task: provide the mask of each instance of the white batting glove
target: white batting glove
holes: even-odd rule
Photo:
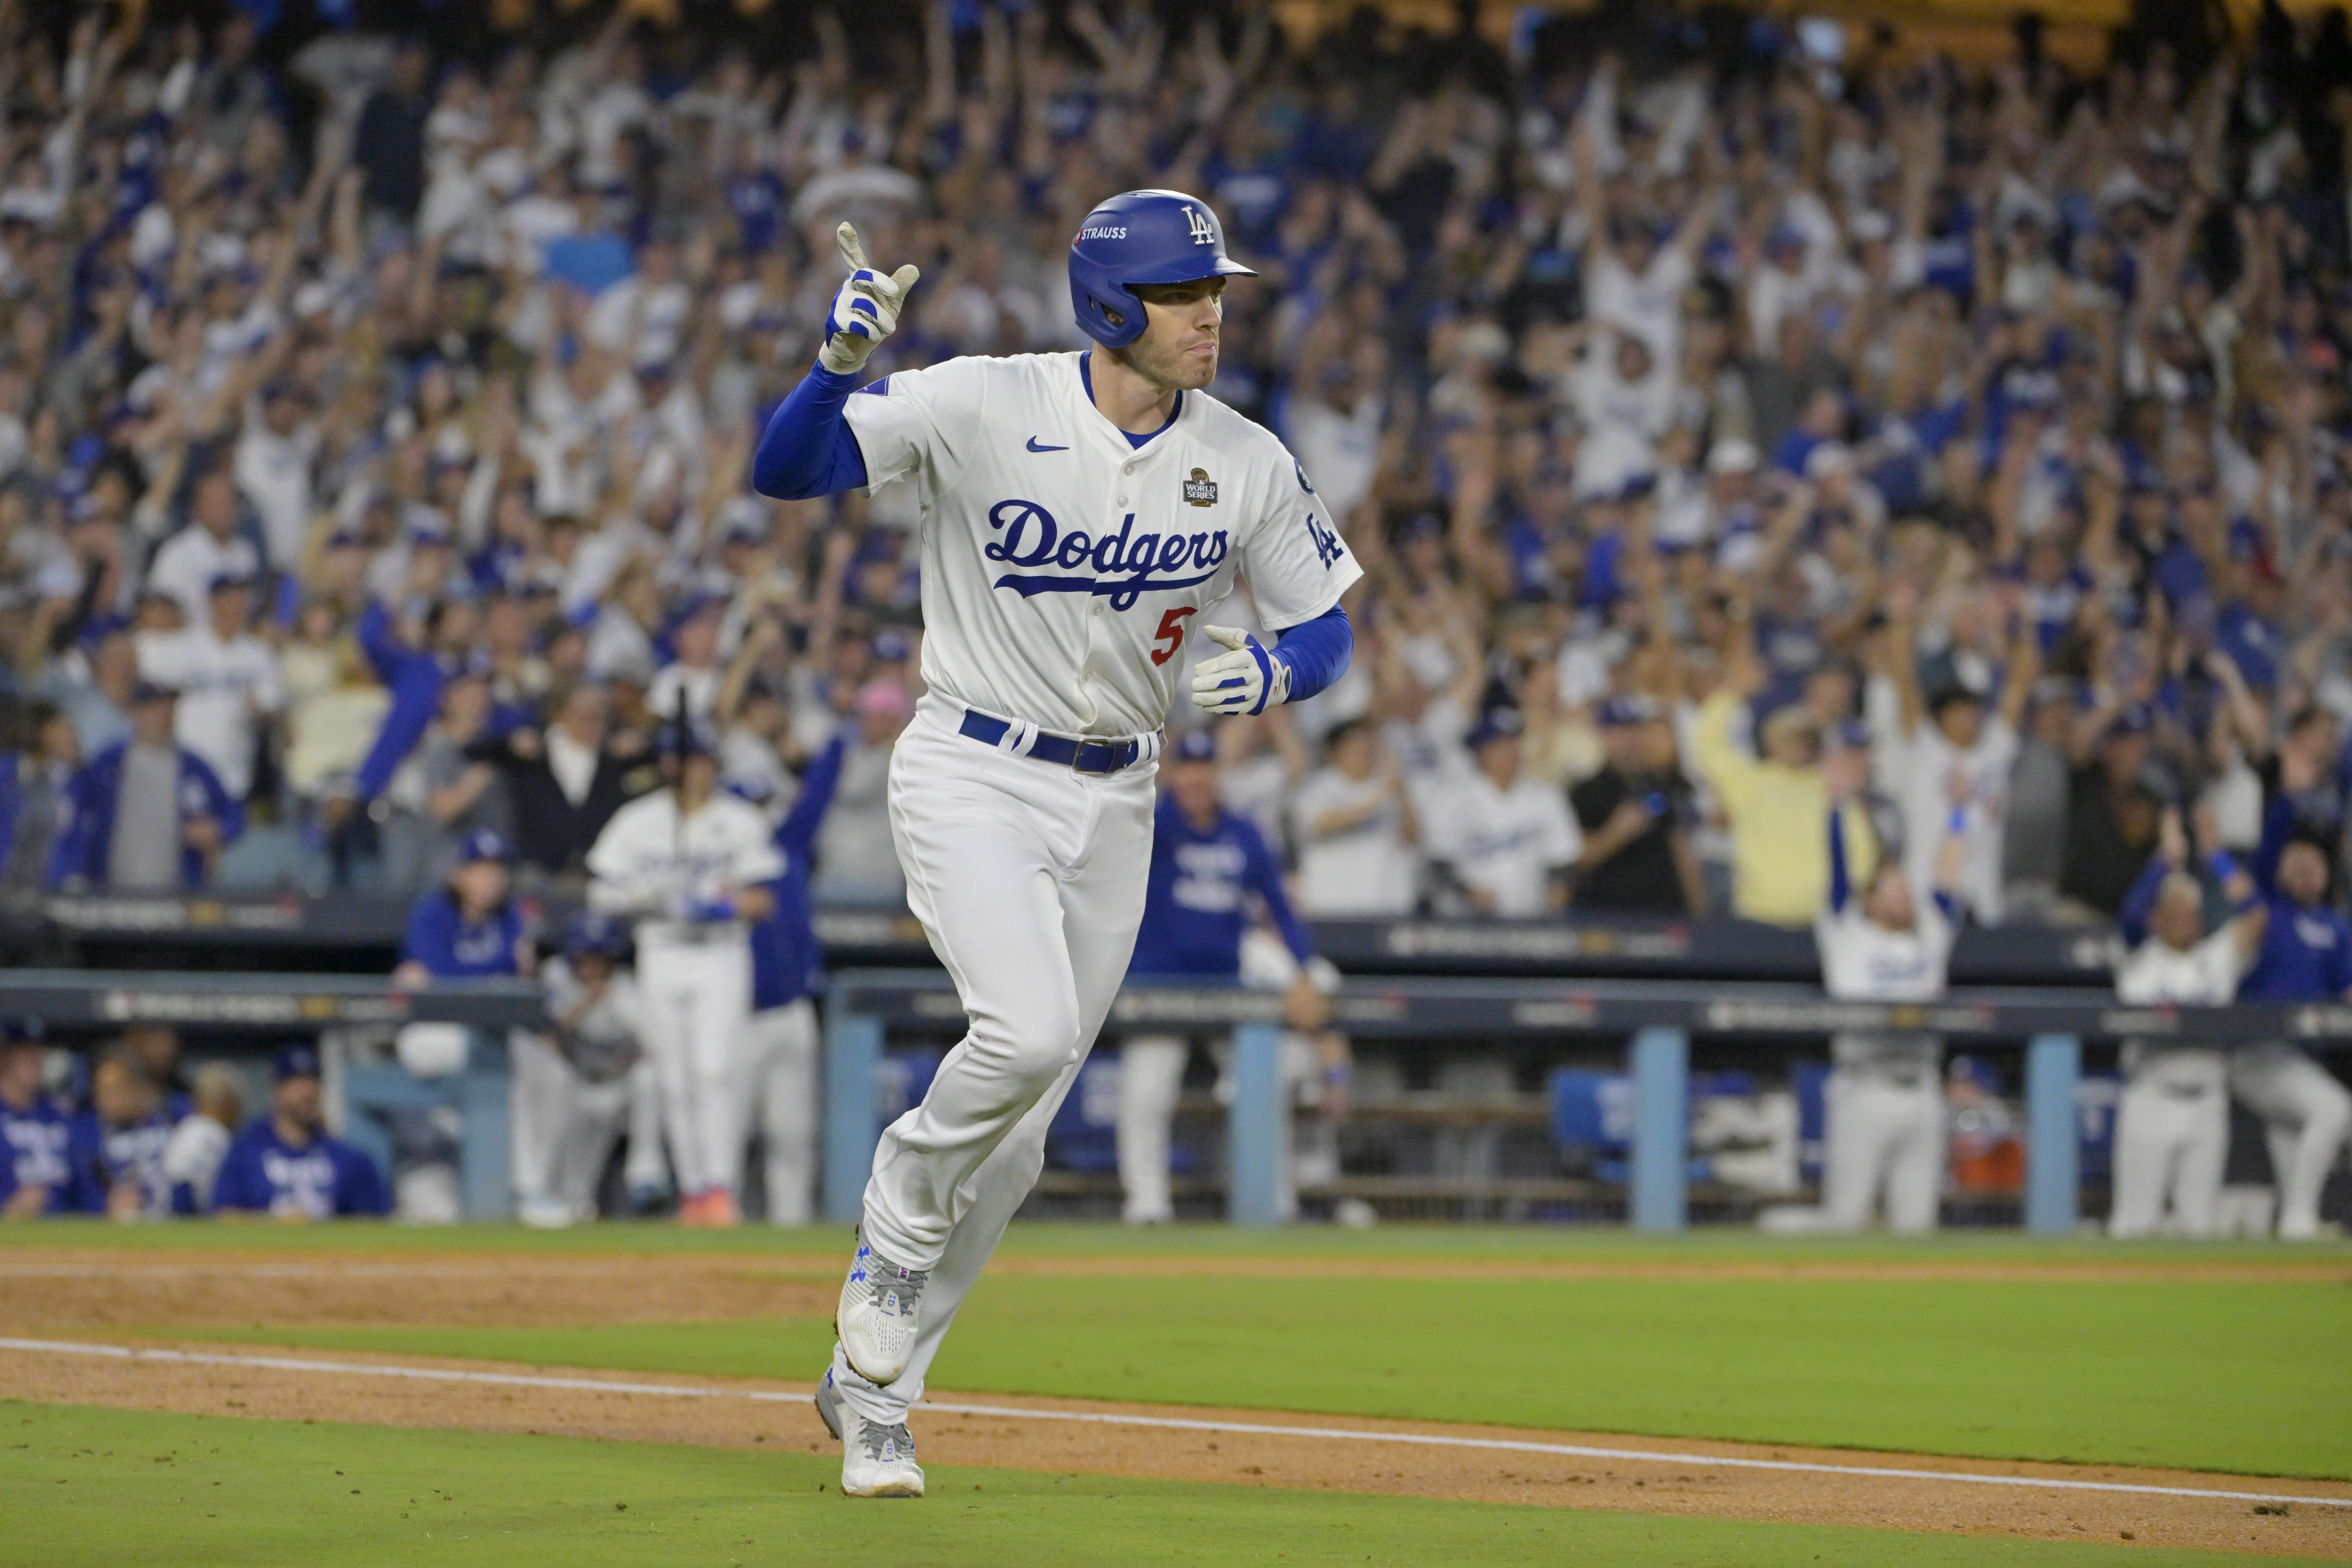
[[[1206,637],[1232,650],[1202,662],[1194,671],[1192,698],[1197,707],[1214,713],[1254,715],[1287,700],[1291,676],[1289,666],[1274,658],[1265,647],[1241,629],[1212,625],[1202,627]]]
[[[845,374],[862,370],[876,347],[894,331],[907,294],[919,277],[919,268],[910,263],[886,276],[868,265],[854,226],[844,221],[836,231],[841,257],[851,271],[828,311],[819,361],[827,371]]]

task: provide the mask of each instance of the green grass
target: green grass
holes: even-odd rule
[[[1134,1229],[1115,1226],[1031,1221],[1012,1227],[1000,1256],[1077,1258],[1286,1258],[1319,1259],[1608,1263],[1690,1262],[1759,1263],[2071,1264],[2190,1263],[2341,1269],[2352,1249],[2335,1244],[2110,1242],[2101,1237],[2040,1238],[1997,1230],[1951,1232],[1929,1237],[1764,1236],[1749,1229],[1704,1229],[1672,1237],[1643,1236],[1616,1227],[1392,1225],[1364,1232],[1319,1226],[1255,1231],[1205,1225]],[[147,1251],[229,1250],[765,1256],[785,1262],[845,1262],[852,1232],[845,1226],[688,1230],[663,1223],[608,1223],[562,1231],[537,1231],[509,1224],[410,1226],[356,1222],[318,1226],[237,1223],[127,1226],[79,1218],[0,1227],[0,1252],[11,1247],[90,1247]]]
[[[1902,1563],[1908,1568],[2184,1568],[2249,1562],[2238,1554],[1984,1539],[935,1467],[922,1503],[850,1503],[836,1494],[837,1461],[820,1457],[0,1403],[0,1555],[11,1563],[282,1564],[425,1563],[502,1568],[576,1568],[583,1563],[698,1565],[901,1563],[1057,1568],[1192,1563],[1281,1565],[1595,1563],[1616,1568],[1759,1568]]]
[[[2352,1307],[2344,1285],[1803,1280],[1426,1281],[999,1275],[977,1288],[932,1373],[937,1387],[2017,1458],[2119,1463],[2297,1476],[2352,1478],[2352,1359],[2343,1353]],[[832,1341],[825,1320],[552,1328],[256,1330],[241,1339],[551,1364],[806,1379],[820,1370]]]
[[[2116,1463],[2352,1479],[2352,1289],[2320,1274],[2308,1280],[1619,1278],[1539,1279],[1278,1279],[1151,1273],[1050,1276],[997,1271],[978,1287],[933,1373],[940,1389],[1042,1394],[2012,1458]],[[1990,1236],[1785,1240],[1734,1232],[1661,1239],[1612,1232],[1394,1227],[1365,1235],[1318,1229],[1259,1234],[1202,1227],[1139,1234],[1105,1226],[1025,1226],[1007,1237],[1006,1257],[1409,1258],[1663,1262],[2293,1262],[2340,1269],[2339,1249],[2206,1248]],[[821,1366],[832,1335],[822,1319],[675,1325],[456,1329],[261,1329],[212,1337],[555,1364],[807,1379]],[[695,1233],[662,1226],[613,1226],[552,1235],[506,1229],[296,1228],[28,1226],[9,1238],[136,1246],[719,1253],[766,1257],[796,1270],[832,1266],[846,1245],[840,1231]]]

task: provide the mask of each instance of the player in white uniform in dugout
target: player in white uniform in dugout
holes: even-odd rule
[[[1822,1227],[1832,1230],[1863,1230],[1880,1199],[1888,1230],[1911,1234],[1935,1229],[1947,1150],[1939,1037],[1928,1033],[1847,1031],[1832,1037],[1833,1068],[1827,1082]],[[1856,889],[1849,878],[1842,795],[1837,795],[1827,816],[1832,880],[1827,906],[1816,921],[1816,935],[1826,990],[1837,1001],[1924,1002],[1943,995],[1957,915],[1953,897],[1966,855],[1967,807],[1956,805],[1936,862],[1936,884],[1927,901],[1918,900],[1900,858],[1885,855],[1865,886]]]
[[[924,1483],[905,1418],[954,1313],[1041,1168],[1045,1133],[1125,976],[1142,911],[1152,832],[1153,775],[1186,638],[1244,575],[1273,648],[1228,627],[1204,627],[1225,650],[1195,669],[1193,701],[1209,711],[1251,713],[1318,691],[1345,669],[1351,641],[1339,599],[1361,574],[1305,473],[1276,437],[1204,394],[1216,371],[1224,279],[1252,273],[1225,256],[1221,227],[1206,204],[1181,193],[1142,190],[1110,198],[1086,217],[1069,254],[1073,305],[1097,351],[956,360],[858,385],[868,355],[891,331],[917,270],[874,271],[845,224],[841,247],[851,274],[829,312],[818,364],[773,415],[753,462],[756,489],[799,500],[908,478],[920,499],[924,699],[892,757],[888,805],[911,908],[958,988],[970,1031],[943,1060],[926,1097],[882,1133],[836,1321],[839,1342],[817,1397],[820,1411],[843,1441],[845,1493],[919,1497]]]
[[[2227,1056],[2220,1045],[2131,1038],[2122,1047],[2121,1066],[2127,1079],[2116,1111],[2110,1234],[2119,1237],[2147,1237],[2163,1227],[2194,1238],[2211,1235],[2228,1154]],[[2223,1005],[2234,1000],[2240,978],[2262,947],[2270,917],[2252,879],[2221,847],[2210,823],[2200,823],[2201,836],[2213,848],[2208,863],[2233,906],[2233,915],[2209,935],[2204,927],[2205,887],[2189,868],[2189,845],[2177,807],[2163,816],[2158,849],[2122,905],[2122,926],[2126,942],[2146,936],[2116,969],[2117,999],[2134,1007],[2177,1004]]]

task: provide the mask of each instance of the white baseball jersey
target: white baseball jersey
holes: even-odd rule
[[[785,865],[763,813],[732,794],[716,793],[680,826],[674,792],[666,788],[626,804],[609,820],[586,858],[592,906],[612,913],[653,914],[636,931],[640,946],[692,942],[698,933],[677,916],[690,901],[709,900],[782,876]]]
[[[1449,863],[1465,886],[1493,894],[1495,915],[1517,918],[1540,916],[1549,910],[1549,874],[1576,862],[1582,852],[1582,837],[1562,791],[1522,773],[1507,791],[1497,789],[1486,773],[1473,767],[1433,794],[1425,826],[1425,846],[1433,858]]]
[[[2230,922],[2184,952],[2152,936],[2131,953],[2116,973],[2118,1000],[2136,1006],[2163,1004],[2221,1005],[2233,1001],[2245,962],[2235,922]],[[2126,1041],[2120,1056],[2126,1073],[2186,1088],[2220,1088],[2224,1077],[2224,1055],[2219,1048],[2137,1040]]]
[[[1951,923],[1931,898],[1920,899],[1914,926],[1906,931],[1880,927],[1861,912],[1857,893],[1838,914],[1825,910],[1816,920],[1816,937],[1826,992],[1836,1000],[1895,1002],[1931,1000],[1943,995],[1954,932]],[[1841,1066],[1883,1066],[1901,1069],[1933,1068],[1941,1054],[1936,1037],[1913,1034],[1871,1034],[1846,1032],[1832,1039],[1832,1059]]]
[[[176,689],[180,694],[175,722],[177,740],[212,767],[230,796],[242,801],[250,791],[256,749],[256,715],[278,710],[286,700],[277,657],[267,644],[247,633],[224,642],[208,625],[197,625],[176,633],[143,633],[135,639],[140,677]]]
[[[970,357],[884,377],[848,397],[845,408],[874,487],[910,477],[922,506],[923,679],[952,701],[1057,733],[1124,736],[1158,731],[1171,705],[1184,640],[1244,574],[1264,623],[1283,630],[1326,614],[1361,574],[1305,472],[1275,436],[1202,392],[1183,392],[1172,422],[1138,447],[1092,404],[1074,352],[999,359]]]

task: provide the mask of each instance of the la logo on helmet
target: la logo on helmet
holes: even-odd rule
[[[1205,215],[1197,208],[1187,206],[1185,210],[1187,216],[1189,232],[1193,243],[1197,245],[1209,245],[1214,243],[1214,234]]]

